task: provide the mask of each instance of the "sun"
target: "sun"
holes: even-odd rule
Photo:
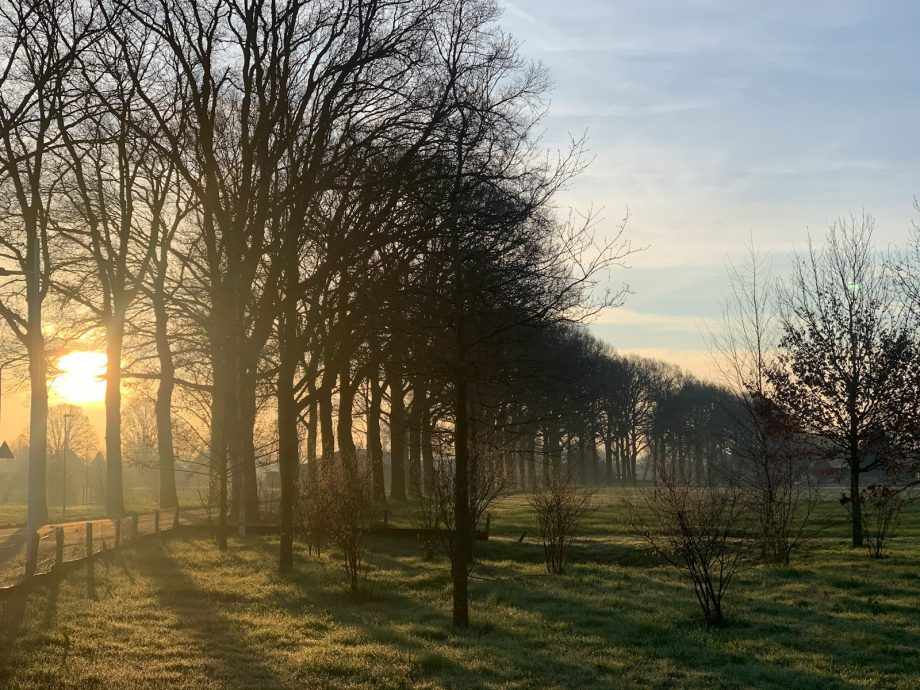
[[[107,358],[103,353],[91,351],[74,351],[63,355],[58,359],[56,367],[57,373],[52,380],[51,387],[52,396],[65,402],[74,403],[95,403],[103,401],[105,397],[105,375]]]

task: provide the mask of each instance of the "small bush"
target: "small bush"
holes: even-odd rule
[[[327,510],[328,497],[326,493],[324,483],[320,481],[319,472],[313,472],[301,480],[295,508],[295,526],[297,537],[307,545],[308,553],[312,555],[320,556],[323,548],[328,544],[328,522],[329,516]]]
[[[579,525],[591,509],[594,492],[588,489],[575,487],[567,476],[549,477],[531,496],[528,501],[535,512],[536,525],[542,540],[547,571],[551,574],[559,574],[563,573],[577,535]]]
[[[302,492],[298,515],[299,531],[309,545],[319,553],[321,547],[328,544],[339,550],[351,592],[358,590],[364,559],[366,532],[379,511],[373,500],[371,474],[367,469],[345,466],[337,461],[323,464],[314,477],[306,482]]]
[[[886,548],[888,539],[892,536],[899,523],[901,511],[909,501],[909,494],[905,489],[891,485],[873,484],[862,489],[859,493],[859,499],[863,538],[863,542],[872,558],[881,559],[887,556]],[[852,497],[846,492],[841,495],[840,503],[845,506],[852,517]]]
[[[632,527],[651,547],[656,553],[692,582],[706,625],[713,627],[724,627],[726,623],[723,606],[723,598],[735,575],[749,563],[753,544],[744,493],[735,487],[676,487],[666,482],[663,486],[644,492],[642,505],[630,505]]]

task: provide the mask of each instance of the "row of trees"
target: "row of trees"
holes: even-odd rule
[[[65,347],[103,345],[107,356],[105,410],[106,502],[110,515],[123,515],[122,380],[148,380],[154,388],[162,505],[176,504],[174,438],[177,417],[197,429],[206,445],[221,548],[226,545],[228,512],[236,513],[240,525],[258,517],[257,462],[274,453],[281,474],[281,569],[292,563],[293,517],[302,452],[311,467],[334,462],[356,468],[353,416],[358,398],[367,398],[367,446],[376,468],[382,455],[379,418],[388,409],[395,498],[421,489],[435,436],[447,434],[453,463],[454,621],[467,625],[467,577],[475,522],[471,499],[481,467],[521,428],[539,420],[520,392],[542,361],[530,342],[619,300],[598,282],[631,251],[619,233],[597,242],[591,219],[558,217],[553,198],[584,165],[580,141],[557,156],[541,150],[537,133],[548,84],[544,70],[519,57],[517,44],[497,28],[498,5],[490,0],[262,0],[185,3],[168,0],[44,0],[0,3],[3,66],[0,70],[0,257],[3,263],[1,315],[20,345],[30,374],[30,530],[44,519],[49,360]],[[260,448],[258,424],[274,408],[277,444]]]

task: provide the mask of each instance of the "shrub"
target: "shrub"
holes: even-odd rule
[[[323,548],[328,544],[328,513],[327,508],[328,498],[324,484],[320,481],[319,472],[315,471],[302,478],[298,492],[294,518],[297,537],[307,545],[308,553],[312,555],[320,556]]]
[[[666,481],[663,486],[643,492],[641,505],[631,504],[631,522],[634,529],[658,555],[692,582],[706,625],[713,627],[724,627],[726,622],[722,600],[735,575],[749,563],[752,541],[744,492],[732,486],[677,487]]]
[[[318,550],[327,543],[339,551],[351,591],[358,591],[361,571],[364,564],[365,543],[367,531],[378,510],[373,500],[371,475],[368,469],[344,466],[341,462],[329,462],[323,464],[314,477],[305,482],[298,511],[298,529],[312,549]]]
[[[899,487],[880,484],[872,484],[859,491],[863,540],[871,558],[881,559],[887,556],[886,547],[888,539],[892,536],[899,523],[901,511],[909,501],[908,491]],[[852,497],[844,491],[839,502],[845,506],[852,517]]]
[[[554,476],[547,479],[530,497],[528,501],[535,512],[536,525],[542,540],[547,571],[551,574],[559,574],[563,573],[577,535],[579,525],[591,509],[594,492],[589,489],[575,487],[567,476]]]

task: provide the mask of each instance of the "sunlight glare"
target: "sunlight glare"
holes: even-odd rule
[[[57,374],[54,378],[51,387],[51,391],[53,396],[65,402],[74,403],[94,403],[104,401],[106,383],[105,383],[106,357],[104,353],[89,351],[75,351],[62,355],[59,359],[56,366]]]

